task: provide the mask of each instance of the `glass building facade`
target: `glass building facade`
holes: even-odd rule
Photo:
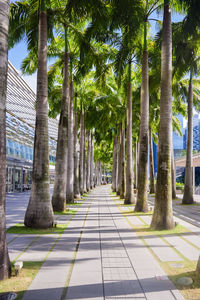
[[[6,153],[7,157],[6,159],[7,163],[6,176],[6,191],[9,192],[23,191],[31,188],[32,169],[34,140],[35,120],[36,115],[35,110],[36,95],[35,94],[10,63],[9,62],[8,69],[7,94],[6,109]],[[56,156],[57,133],[58,127],[58,121],[54,119],[49,119],[49,160],[51,164],[55,164]]]

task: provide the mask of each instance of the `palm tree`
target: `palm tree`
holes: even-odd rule
[[[121,154],[122,148],[122,121],[119,125],[119,142],[118,151],[117,158],[118,156],[117,167],[117,172],[118,170],[117,177],[117,181],[118,179],[117,184],[116,191],[117,195],[120,195],[120,191],[122,182],[122,153]]]
[[[90,166],[90,189],[93,189],[94,185],[94,174],[93,176],[94,170],[94,145],[93,132],[91,132],[91,151]]]
[[[77,93],[75,94],[74,111],[74,197],[76,198],[80,198],[80,190],[79,173],[79,166],[78,149],[78,118],[77,97]]]
[[[127,119],[126,117],[127,125],[127,154],[126,177],[126,190],[125,199],[124,203],[127,204],[134,203],[135,201],[133,191],[133,170],[132,143],[132,98],[131,79],[131,61],[129,61],[129,65],[128,76],[129,77],[128,84],[127,103]]]
[[[188,31],[185,31],[185,22],[176,24],[173,39],[174,37],[174,47],[175,59],[174,66],[175,64],[173,75],[174,78],[179,80],[179,87],[175,86],[175,92],[180,91],[186,92],[183,88],[184,80],[180,80],[186,73],[190,72],[189,86],[187,94],[188,110],[188,115],[187,148],[186,167],[185,174],[185,178],[184,193],[182,203],[185,204],[192,204],[194,200],[193,199],[193,179],[192,162],[193,140],[193,85],[193,79],[194,75],[198,73],[198,61],[199,59],[198,55],[199,49],[198,44],[199,38],[199,34],[195,33],[195,37],[188,34]]]
[[[164,0],[164,14],[163,19],[162,42],[161,67],[161,87],[160,110],[160,122],[158,138],[159,142],[158,147],[158,169],[156,190],[155,203],[154,211],[151,224],[151,228],[156,229],[172,229],[174,226],[173,214],[172,209],[172,198],[171,175],[171,157],[172,135],[172,41],[171,18],[170,0]]]
[[[74,102],[73,95],[74,92],[73,87],[73,79],[71,79],[70,88],[70,99],[68,109],[68,142],[67,161],[67,178],[66,197],[66,202],[69,203],[73,203],[74,201],[74,151],[74,135],[73,131],[74,121],[73,100]]]
[[[118,136],[116,135],[114,139],[113,146],[113,161],[112,176],[112,188],[113,192],[116,192],[117,175],[117,156],[118,140]]]
[[[83,105],[81,102],[81,107],[80,124],[80,173],[79,171],[80,177],[80,193],[83,194],[84,192],[84,126],[84,110]]]
[[[56,153],[55,177],[53,194],[52,199],[52,203],[54,211],[65,211],[66,207],[66,192],[67,170],[67,136],[68,120],[68,116],[69,82],[69,76],[68,65],[69,55],[67,49],[67,44],[66,46],[65,53],[64,57],[63,76],[62,101],[58,132],[57,148]]]
[[[90,171],[91,173],[90,167],[91,163],[90,165],[91,153],[91,132],[92,131],[88,130],[87,137],[87,166],[86,171],[87,169],[86,176],[86,188],[88,192],[90,189]]]
[[[123,199],[125,198],[125,128],[122,127],[121,136],[121,142],[120,146],[121,150],[120,149],[121,156],[120,161],[121,159],[121,166],[122,172],[121,177],[122,175],[121,179],[120,194],[120,198]]]
[[[32,183],[30,200],[25,215],[24,224],[29,227],[40,228],[48,228],[52,226],[53,222],[53,213],[49,189],[49,156],[48,133],[48,101],[47,78],[47,10],[45,1],[42,0],[40,4],[38,34],[38,62],[37,89],[36,112],[35,138],[34,143],[34,157],[33,164]]]
[[[9,1],[5,0],[0,0],[0,34],[1,38],[0,59],[1,80],[0,83],[0,170],[1,168],[0,177],[0,216],[1,214],[0,223],[0,281],[5,279],[11,276],[11,268],[6,239],[6,230],[5,207],[5,203],[6,199],[5,195],[6,189],[6,101],[7,79],[8,57],[8,40],[9,18]]]
[[[140,126],[139,149],[139,160],[138,165],[139,163],[138,174],[138,187],[137,200],[135,208],[136,212],[142,211],[147,212],[148,210],[148,197],[147,193],[148,189],[148,156],[149,150],[148,152],[149,140],[149,85],[148,54],[147,30],[148,28],[148,20],[152,12],[156,10],[158,5],[159,5],[160,1],[150,1],[146,0],[144,9],[143,38],[144,36],[142,59],[142,73],[141,94],[141,98],[140,121]]]
[[[149,132],[149,144],[150,160],[150,194],[154,194],[155,192],[154,177],[154,167],[153,152],[153,147],[152,142],[153,144],[152,135],[152,130],[150,127]]]
[[[194,202],[193,195],[193,172],[192,163],[193,143],[193,96],[192,77],[192,70],[190,73],[189,87],[188,94],[188,121],[187,140],[187,151],[186,162],[185,177],[184,192],[182,202],[184,204],[191,204]]]

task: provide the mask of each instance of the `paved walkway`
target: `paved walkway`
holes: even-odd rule
[[[121,212],[128,212],[132,209],[121,205],[117,208],[116,204],[121,204],[120,200],[110,196],[110,186],[102,186],[96,188],[78,210],[77,214],[69,221],[70,216],[56,216],[58,222],[68,222],[68,227],[62,235],[7,235],[10,256],[12,260],[17,258],[26,261],[44,261],[40,270],[24,295],[23,300],[34,300],[97,299],[138,299],[159,300],[164,299],[169,300],[173,299],[182,300],[183,297],[168,278],[158,262],[181,262],[185,259],[193,261],[197,259],[200,252],[200,241],[199,228],[192,224],[180,219],[176,219],[191,231],[181,235],[165,236],[160,237],[147,235],[140,239],[134,230],[134,226],[149,224],[152,216],[123,216]]]

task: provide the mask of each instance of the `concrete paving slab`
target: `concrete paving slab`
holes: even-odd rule
[[[103,257],[102,262],[103,269],[104,268],[115,268],[113,267],[120,268],[127,268],[131,267],[130,261],[129,261],[128,257],[119,257],[121,258],[115,257]]]
[[[142,215],[142,216],[139,217],[147,224],[150,225],[151,223],[152,216],[147,216],[149,215],[145,216]]]
[[[11,241],[12,242],[8,244],[8,248],[10,259],[12,262],[28,245],[32,242],[39,236],[37,235],[19,235],[15,240]]]
[[[168,245],[160,238],[156,236],[146,236],[144,239],[147,244],[149,245],[152,250],[157,256],[160,260],[164,262],[169,261],[180,261],[184,259],[180,256]]]
[[[7,233],[6,236],[7,243],[9,243],[19,236],[18,234],[11,234]]]
[[[40,270],[32,282],[24,296],[22,300],[42,300],[46,299],[51,300],[60,300],[66,281],[68,275],[70,271],[70,267],[72,262],[77,241],[79,237],[84,220],[86,214],[90,203],[88,201],[86,205],[81,207],[81,213],[78,217],[77,215],[72,219],[67,228],[57,242],[42,266]],[[37,293],[39,289],[42,293]],[[77,230],[78,227],[80,230]]]
[[[116,297],[117,299],[121,298],[122,299],[127,299],[127,296],[129,299],[140,298],[144,298],[145,295],[144,294],[140,285],[139,281],[133,278],[134,279],[128,280],[110,281],[106,281],[104,284],[105,297]]]
[[[99,225],[98,218],[94,219],[92,217],[93,214],[98,214],[98,206],[91,206],[89,214],[87,219],[85,223],[85,227],[81,238],[78,251],[74,265],[73,270],[71,277],[70,282],[65,299],[104,299],[103,294],[103,287],[102,274],[101,259],[100,244],[99,233],[96,229]],[[92,248],[90,243],[88,243],[88,239],[92,239],[93,243]]]
[[[199,248],[200,248],[200,236],[199,236],[194,233],[184,233],[186,234],[181,234],[181,236],[185,238],[187,241],[191,242],[191,243]]]
[[[47,253],[55,242],[59,235],[57,234],[53,234],[51,235],[41,235],[25,252],[20,256],[20,260],[25,261],[43,261]]]
[[[199,256],[199,250],[198,250],[189,244],[179,237],[175,236],[165,236],[164,238],[187,258],[190,260],[197,260]]]
[[[97,188],[89,195],[89,199],[85,201],[69,224],[68,227],[59,239],[24,296],[22,300],[60,300],[67,279],[70,273],[71,276],[65,299],[93,299],[97,300],[114,299],[126,299],[133,300],[140,299],[158,300],[156,299],[177,300],[182,300],[184,299],[168,278],[157,261],[127,221],[113,202],[109,194],[109,186],[102,186]],[[48,253],[48,247],[54,243],[54,236],[49,236],[46,238],[41,236],[41,244],[39,239],[23,254],[25,259],[37,252],[40,260],[45,253],[44,248]],[[156,237],[152,237],[146,236],[145,239],[149,240],[154,251],[158,250],[162,252],[166,245],[160,245],[160,239]],[[77,243],[81,235],[81,237],[75,261],[72,270],[72,263]],[[84,220],[92,199],[93,201],[85,222]],[[60,222],[66,222],[65,218],[59,216]],[[157,280],[165,277],[166,280]],[[144,216],[150,219],[152,216]],[[15,245],[13,241],[10,245]],[[196,238],[191,235],[192,239]]]
[[[136,216],[126,216],[126,217],[133,225],[140,226],[141,226],[145,224]]]

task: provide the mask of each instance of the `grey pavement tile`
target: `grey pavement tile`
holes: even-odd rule
[[[47,300],[60,300],[62,295],[63,287],[59,285],[60,286],[54,287],[50,287],[52,286],[46,287],[45,288],[43,284],[38,284],[38,287],[34,288],[36,289],[27,290],[22,299],[25,300],[40,300],[38,299]]]
[[[122,258],[114,257],[103,257],[102,260],[102,264],[103,268],[115,268],[113,267],[120,268],[127,268],[131,267],[131,265],[128,257],[120,257]]]
[[[105,297],[135,297],[139,298],[140,297],[144,297],[144,294],[138,281],[139,280],[119,280],[117,281],[105,281],[104,284]]]
[[[175,251],[160,238],[157,236],[148,236],[143,239],[146,241],[146,242],[161,261],[165,262],[166,261],[178,261],[183,260]]]
[[[165,239],[179,251],[183,255],[190,260],[197,260],[199,256],[199,250],[198,250],[191,245],[189,244],[179,237],[175,236],[165,236]]]
[[[124,280],[131,280],[136,279],[136,276],[132,268],[131,267],[129,268],[103,268],[103,275],[104,281],[110,281],[115,280],[113,281]]]
[[[71,285],[68,287],[67,294],[65,299],[67,300],[70,299],[74,299],[78,300],[83,299],[89,299],[104,300],[103,291],[103,287],[102,283],[92,283],[94,284],[88,283],[90,284],[86,284],[80,285],[82,284],[76,285]]]
[[[200,236],[194,233],[184,233],[186,234],[181,234],[182,237],[183,235],[183,237],[194,245],[198,247],[199,249],[200,247]]]
[[[200,236],[200,229],[199,227],[185,221],[177,217],[174,217],[174,219],[175,221],[183,226],[192,232],[193,232]]]
[[[152,216],[147,216],[149,215],[145,216],[140,216],[140,217],[143,221],[149,225],[151,224],[151,222]]]
[[[47,253],[50,249],[51,248],[53,243],[55,242],[58,237],[58,235],[56,234],[54,235],[43,235],[38,238],[20,257],[20,260],[25,261],[43,261]]]
[[[137,226],[140,225],[144,225],[144,223],[136,216],[126,216],[126,217],[132,224]]]
[[[127,254],[124,248],[120,249],[102,249],[102,256],[103,258],[108,257],[121,257],[119,258],[123,257],[127,257]]]
[[[27,246],[37,238],[37,235],[20,235],[12,242],[8,244],[8,248],[10,259],[11,261],[15,259]]]
[[[17,234],[11,234],[7,233],[6,236],[7,243],[9,243],[20,235]]]
[[[68,227],[57,242],[55,246],[44,263],[29,287],[28,291],[26,293],[23,298],[23,300],[27,300],[31,299],[38,300],[42,300],[46,299],[51,300],[60,300],[63,290],[73,257],[77,241],[79,237],[80,232],[83,222],[83,218],[80,219],[75,216],[77,218],[73,218]],[[82,209],[82,214],[84,218],[84,216],[87,210],[86,207]],[[41,290],[41,293],[37,292]]]

